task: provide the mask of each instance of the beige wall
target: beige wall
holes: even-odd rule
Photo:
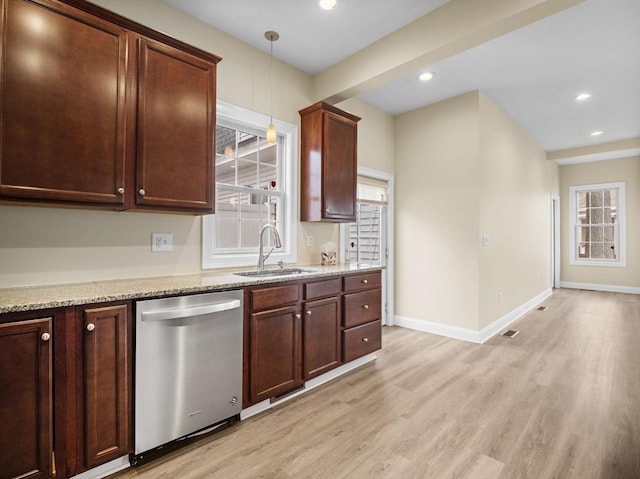
[[[545,152],[484,94],[473,92],[398,117],[396,124],[396,314],[406,318],[430,321],[478,331],[508,314],[551,287],[550,258],[550,195],[558,191],[557,165],[547,161]],[[489,247],[483,247],[481,239],[483,234],[489,235]]]
[[[479,185],[478,93],[470,93],[398,116],[396,120],[396,160],[395,173],[396,195],[395,228],[395,314],[406,318],[419,319],[478,330],[478,248],[477,244]]]
[[[551,193],[558,194],[558,166],[546,160],[546,154],[531,138],[485,95],[480,94],[480,203],[478,239],[480,267],[479,290],[480,302],[479,325],[481,329],[514,310],[551,287]],[[484,247],[480,240],[484,233],[489,236],[489,246]]]
[[[579,283],[636,288],[640,288],[640,226],[640,157],[635,157],[570,165],[560,167],[561,209],[561,281]],[[627,253],[627,267],[579,266],[569,264],[570,253],[569,236],[569,187],[574,186],[622,181],[626,183]]]

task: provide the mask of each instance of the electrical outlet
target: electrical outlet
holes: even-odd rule
[[[313,246],[314,242],[314,240],[313,236],[309,235],[307,235],[307,247],[309,247]]]
[[[489,236],[490,235],[484,234],[482,236],[482,243],[483,247],[489,247],[490,243]]]
[[[173,236],[171,233],[152,233],[152,252],[167,252],[173,250],[172,246]]]

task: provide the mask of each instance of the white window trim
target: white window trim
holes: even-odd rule
[[[279,231],[283,242],[283,251],[274,251],[270,256],[268,262],[273,264],[280,260],[289,263],[297,263],[297,257],[298,177],[297,165],[298,151],[298,129],[295,125],[273,118],[278,135],[283,137],[285,148],[284,166],[282,174],[285,186],[284,210],[283,219],[285,223],[284,231]],[[205,215],[202,220],[202,269],[253,266],[257,266],[258,256],[257,252],[220,253],[214,253],[213,242],[215,231],[215,215]],[[242,126],[247,125],[264,131],[271,120],[269,116],[218,100],[217,105],[217,118],[223,120],[227,123]]]
[[[625,182],[608,183],[575,186],[569,187],[570,228],[570,245],[571,251],[569,257],[571,265],[601,266],[610,267],[627,267],[626,255],[627,251],[626,236],[626,201]],[[577,221],[577,193],[583,191],[588,191],[604,189],[615,189],[616,187],[619,191],[617,208],[617,213],[618,221],[617,225],[618,231],[618,258],[614,260],[600,259],[582,259],[577,257],[576,229]]]

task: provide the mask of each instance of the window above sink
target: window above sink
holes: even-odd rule
[[[265,138],[266,128],[270,121],[268,116],[223,102],[217,102],[218,112],[216,130],[216,214],[203,217],[203,269],[255,265],[257,261],[260,229],[266,224],[271,224],[277,228],[282,239],[282,247],[275,249],[270,257],[271,262],[281,261],[289,263],[296,263],[297,229],[297,154],[298,132],[296,126],[274,119],[277,132],[276,144],[268,145]],[[274,246],[267,242],[264,247],[269,249]]]

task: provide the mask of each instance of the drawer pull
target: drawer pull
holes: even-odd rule
[[[365,343],[367,343],[369,341],[367,337],[365,337],[361,339],[363,340],[362,341]]]
[[[368,280],[367,279],[363,279],[362,282],[362,284],[366,284],[364,285],[368,284]]]
[[[363,309],[367,310],[369,309],[369,305],[368,304],[364,304],[363,307]]]
[[[51,336],[50,333],[46,332],[41,335],[41,340],[44,342],[50,341],[49,340]]]

